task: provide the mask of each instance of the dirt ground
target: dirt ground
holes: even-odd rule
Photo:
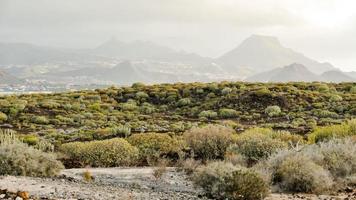
[[[153,174],[155,168],[97,168],[93,169],[68,169],[62,171],[62,175],[58,178],[42,178],[22,177],[6,176],[0,177],[0,199],[9,199],[5,194],[1,194],[1,190],[7,190],[15,193],[19,191],[25,191],[29,193],[32,199],[89,199],[98,200],[106,199],[129,200],[184,200],[207,199],[200,189],[194,188],[192,184],[183,173],[177,171],[173,168],[168,168],[165,174],[161,178],[156,178]],[[335,196],[296,194],[272,194],[265,200],[288,200],[292,199],[301,200],[356,200],[356,191],[351,191],[348,193],[339,194]],[[89,182],[83,180],[83,173],[87,171],[93,176],[93,180]]]

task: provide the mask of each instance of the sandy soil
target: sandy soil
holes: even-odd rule
[[[38,178],[6,176],[0,177],[0,190],[7,189],[15,193],[18,191],[28,191],[32,199],[93,199],[97,200],[108,199],[129,200],[133,199],[142,200],[149,200],[153,199],[158,200],[184,200],[207,199],[201,190],[194,188],[192,184],[183,173],[177,172],[172,168],[168,168],[166,173],[161,178],[155,178],[153,175],[154,168],[97,168],[93,169],[71,169],[63,170],[62,175],[58,178],[50,178],[44,179]],[[324,196],[296,194],[272,194],[265,200],[288,200],[293,199],[300,200],[304,199],[313,200],[356,200],[356,190],[346,193],[340,194],[336,196]],[[88,170],[94,179],[90,182],[83,181],[83,172]],[[0,192],[0,199],[2,197]]]

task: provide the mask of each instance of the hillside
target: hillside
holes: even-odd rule
[[[341,71],[335,70],[331,70],[333,71],[328,71],[321,74],[322,79],[328,82],[355,82],[356,80],[356,79]]]
[[[245,83],[237,82],[222,82],[220,83],[205,83],[144,85],[135,83],[133,87],[110,88],[104,90],[71,92],[67,93],[45,94],[0,97],[1,101],[0,111],[11,116],[11,120],[2,122],[11,124],[17,131],[26,133],[31,132],[45,134],[54,129],[59,131],[50,137],[64,137],[63,140],[81,140],[85,138],[102,137],[96,133],[102,129],[124,125],[131,127],[131,132],[181,132],[195,125],[208,123],[222,123],[228,119],[239,128],[257,125],[262,126],[266,125],[276,128],[289,130],[300,133],[304,133],[310,129],[310,123],[325,124],[338,123],[348,116],[356,116],[356,94],[350,92],[356,85],[351,83],[337,84],[308,83],[276,84]],[[265,112],[266,107],[278,105],[283,111],[276,117],[269,117]],[[17,110],[15,115],[9,112],[14,108]],[[70,134],[65,133],[70,130]]]
[[[256,72],[261,72],[270,70],[279,67],[283,67],[292,63],[299,63],[305,66],[307,66],[310,71],[317,74],[334,69],[333,65],[326,63],[321,63],[307,57],[300,53],[296,52],[291,49],[285,47],[280,43],[278,39],[274,37],[257,35],[252,35],[241,43],[238,47],[223,55],[217,59],[217,62],[223,66],[227,70],[232,73],[240,69],[247,68]]]
[[[0,70],[0,84],[14,85],[18,84],[22,84],[25,83],[21,80],[11,75],[4,71]]]
[[[253,82],[304,82],[321,81],[322,79],[323,78],[315,74],[310,71],[304,66],[300,64],[294,64],[279,68],[257,74],[246,79],[246,81]]]
[[[284,67],[278,68],[264,72],[259,73],[255,75],[249,77],[244,81],[255,82],[308,82],[319,81],[339,83],[342,82],[353,82],[356,80],[341,71],[332,70],[324,72],[320,76],[308,70],[308,68],[300,64],[295,63]]]
[[[207,64],[212,59],[202,57],[196,54],[183,52],[179,52],[167,47],[155,44],[155,43],[143,41],[136,41],[128,43],[124,43],[113,38],[93,49],[86,51],[89,53],[95,55],[99,55],[107,57],[112,57],[120,59],[135,60],[152,60],[170,62],[192,63],[198,65],[203,64]]]

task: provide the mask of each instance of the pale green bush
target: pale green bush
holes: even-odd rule
[[[198,186],[202,187],[209,197],[216,199],[246,200],[250,200],[261,199],[265,198],[268,194],[269,189],[267,184],[259,174],[249,169],[242,167],[236,167],[230,163],[224,162],[214,162],[201,167],[197,169],[193,176],[193,183]]]
[[[197,158],[205,160],[214,159],[221,159],[223,158],[227,148],[233,141],[233,135],[235,132],[233,129],[226,127],[218,125],[210,125],[200,128],[193,128],[185,132],[183,136],[185,140],[189,147]]]
[[[177,155],[181,152],[182,148],[182,143],[181,141],[171,137],[167,134],[153,133],[143,133],[139,134],[135,134],[129,137],[128,140],[131,144],[139,149],[140,158],[141,162],[146,162],[149,164],[154,164],[159,158],[163,157],[167,157]]]
[[[7,120],[8,118],[6,114],[2,112],[0,112],[0,122],[8,121]]]
[[[39,150],[33,148],[21,142],[16,142],[12,143],[0,143],[0,175],[31,176],[45,177],[49,177],[57,175],[64,167],[60,162],[56,160],[55,154],[45,153]]]
[[[67,157],[64,161],[67,166],[74,167],[84,167],[88,165],[94,167],[109,167],[128,166],[132,165],[136,163],[138,158],[139,152],[137,148],[131,145],[125,139],[119,138],[113,139],[100,141],[82,142],[75,142],[63,144],[61,147],[61,152],[65,154]]]
[[[274,179],[279,187],[284,191],[293,192],[322,193],[326,192],[332,188],[333,182],[329,172],[321,167],[321,166],[314,163],[311,159],[300,154],[292,157],[286,157],[277,168],[277,169],[274,175]]]
[[[272,117],[279,116],[281,112],[281,108],[278,106],[269,106],[265,109],[265,113],[270,117]]]

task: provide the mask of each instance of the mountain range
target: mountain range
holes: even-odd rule
[[[251,82],[290,82],[288,81],[295,82],[311,82],[315,81],[334,82],[352,82],[356,81],[356,79],[349,76],[345,73],[339,70],[333,70],[327,71],[319,75],[312,72],[305,66],[297,63],[292,64],[287,66],[274,69],[264,72],[259,73],[247,78],[246,81]]]
[[[275,68],[282,67],[294,63],[299,63],[308,67],[309,70],[315,73],[323,73],[323,72],[335,69],[335,67],[328,63],[321,63],[307,57],[300,53],[294,51],[281,45],[280,41],[277,38],[269,36],[252,35],[241,43],[238,47],[228,52],[217,59],[217,62],[223,66],[230,72],[235,72],[239,69],[243,68],[247,68],[255,72],[261,72],[270,70]]]
[[[46,47],[22,43],[11,44],[7,43],[0,43],[0,69],[18,79],[35,80],[39,79],[54,82],[82,84],[92,83],[115,84],[129,84],[140,81],[150,83],[168,82],[217,81],[221,80],[274,81],[330,81],[334,82],[349,81],[354,81],[355,73],[343,73],[329,63],[321,63],[283,46],[277,38],[269,36],[252,35],[232,50],[217,58],[209,58],[194,54],[176,50],[150,42],[140,41],[125,43],[113,38],[91,49],[69,49]]]

